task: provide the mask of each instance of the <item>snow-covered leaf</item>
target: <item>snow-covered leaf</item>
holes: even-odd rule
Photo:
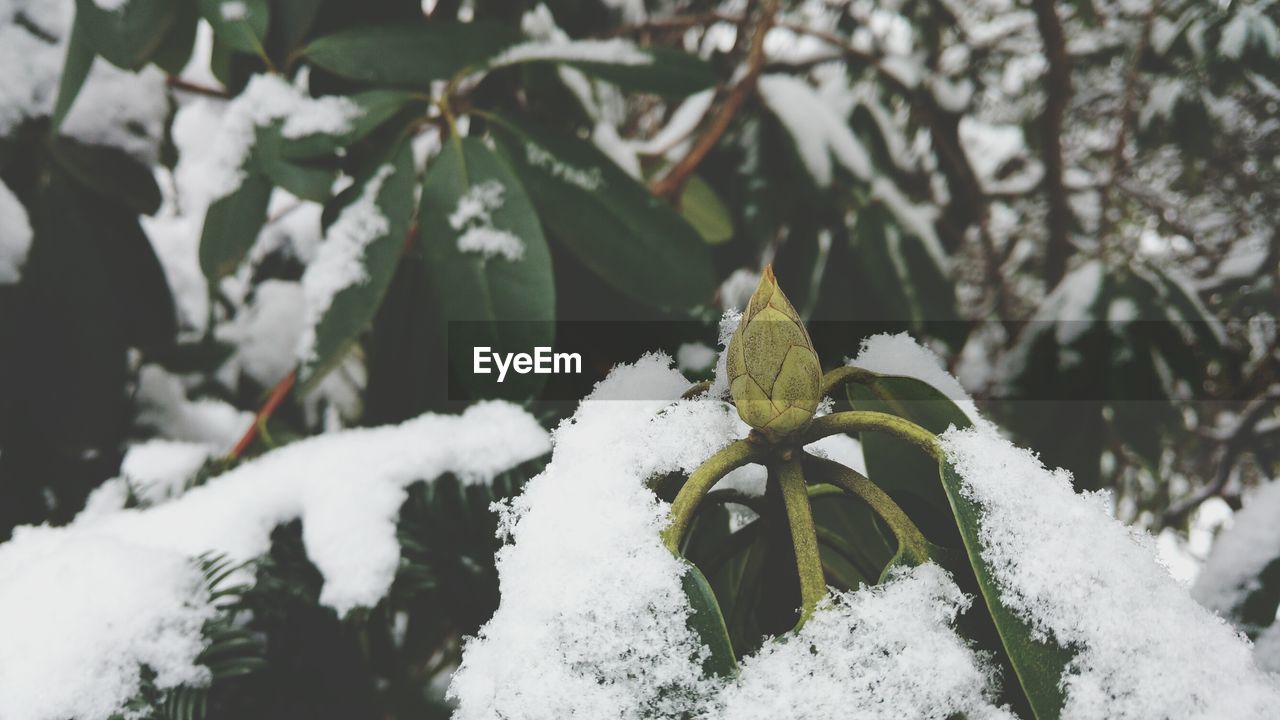
[[[490,61],[490,66],[495,68],[534,62],[562,63],[629,90],[681,97],[698,92],[714,84],[715,76],[708,64],[695,55],[670,48],[661,47],[641,49],[627,40],[611,39],[562,42],[530,42],[512,46]]]
[[[396,90],[370,90],[345,97],[358,110],[344,132],[331,132],[317,131],[294,137],[282,137],[279,149],[281,157],[293,160],[329,155],[364,138],[390,120],[415,101],[421,102],[417,94]]]
[[[547,133],[504,120],[495,129],[503,155],[515,170],[529,192],[544,226],[585,265],[623,293],[647,305],[686,311],[711,300],[715,287],[709,252],[701,237],[674,209],[657,198],[591,144],[569,136]]]
[[[550,253],[536,214],[524,188],[503,160],[478,139],[464,138],[446,143],[439,156],[432,161],[424,182],[420,225],[423,254],[433,284],[436,309],[444,320],[451,322],[449,344],[455,368],[471,367],[472,347],[487,346],[500,353],[527,352],[536,347],[550,347],[554,337],[555,295]],[[463,373],[460,379],[473,396],[525,399],[536,394],[546,376],[511,374],[500,384],[485,380],[495,377]]]
[[[415,174],[411,147],[402,141],[387,152],[387,162],[374,169],[353,186],[349,201],[329,226],[316,256],[308,266],[302,278],[306,305],[306,317],[303,336],[299,342],[298,355],[301,365],[299,376],[304,392],[313,387],[326,372],[341,361],[346,351],[369,326],[389,285],[406,239],[413,211]]]

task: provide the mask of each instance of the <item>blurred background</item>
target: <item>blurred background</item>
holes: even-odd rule
[[[431,0],[0,0],[0,541],[17,525],[68,522],[106,479],[130,476],[128,453],[155,441],[194,445],[203,464],[191,484],[292,440],[346,427],[392,423],[495,395],[526,403],[551,427],[608,367],[653,349],[669,352],[693,382],[711,376],[722,314],[742,308],[767,263],[807,320],[824,363],[838,366],[872,333],[907,331],[936,351],[986,413],[1048,464],[1071,469],[1080,490],[1108,490],[1118,518],[1154,534],[1173,574],[1189,582],[1244,496],[1280,470],[1280,34],[1276,4],[1212,0],[885,0],[881,1]],[[229,717],[408,717],[441,712],[439,678],[497,603],[491,501],[515,493],[536,464],[487,488],[444,483],[415,492],[402,515],[402,543],[420,553],[376,617],[342,621],[315,603],[319,578],[299,548],[297,525],[283,527],[251,604],[277,662],[210,707]],[[463,157],[499,158],[496,172],[527,231],[518,270],[451,249],[460,227],[444,223],[454,188],[433,173],[454,146]],[[479,385],[458,371],[459,338],[473,334],[504,348],[547,344],[587,356],[584,376]],[[311,289],[344,213],[370,186],[389,225],[369,247],[360,281],[316,307]],[[434,619],[417,626],[411,662],[403,645],[380,647],[352,623],[394,622],[397,602]],[[360,110],[354,126],[325,130],[335,102]],[[376,167],[397,168],[387,185],[371,185]]]

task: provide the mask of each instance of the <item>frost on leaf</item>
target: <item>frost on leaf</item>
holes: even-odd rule
[[[1076,494],[1068,472],[1047,470],[1033,453],[1013,446],[989,426],[961,431],[953,429],[941,436],[947,454],[963,481],[962,491],[980,507],[982,555],[999,585],[1002,603],[1040,634],[1076,652],[1062,679],[1066,695],[1063,718],[1096,720],[1174,717],[1259,718],[1280,716],[1280,687],[1255,667],[1249,643],[1222,620],[1196,603],[1156,560],[1151,539],[1122,525],[1109,514],[1109,498],[1104,494]]]
[[[767,695],[776,710],[784,702],[804,703],[809,689],[826,693],[801,709],[834,707],[836,702],[896,703],[913,690],[909,679],[891,677],[907,666],[936,682],[936,690],[911,699],[904,716],[888,705],[884,717],[913,717],[909,708],[930,708],[922,717],[945,718],[962,711],[995,712],[985,701],[990,675],[985,666],[948,627],[965,602],[943,571],[932,567],[905,573],[884,589],[843,595],[814,617],[814,635],[780,646],[770,642],[733,685],[701,676],[701,657],[706,651],[686,623],[690,608],[681,588],[682,565],[658,539],[669,509],[644,484],[650,477],[674,471],[689,472],[717,450],[746,432],[732,407],[717,399],[678,399],[689,384],[665,356],[653,355],[614,370],[555,432],[552,461],[502,513],[502,529],[513,541],[499,552],[497,564],[504,601],[491,621],[468,643],[449,692],[459,701],[457,719],[581,717],[598,718],[711,718],[764,716],[765,708],[737,711]],[[909,637],[911,650],[885,659],[884,652],[901,650]],[[833,671],[840,668],[829,680],[808,673]],[[831,717],[802,711],[792,717]],[[810,643],[818,652],[807,658]]]

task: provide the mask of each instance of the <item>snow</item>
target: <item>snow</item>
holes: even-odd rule
[[[670,152],[692,135],[710,108],[714,97],[714,90],[705,90],[693,94],[684,99],[676,108],[665,125],[649,139],[636,145],[636,151],[643,154],[658,155]]]
[[[129,0],[94,0],[94,4],[99,8],[109,12],[113,12],[121,10],[128,4]]]
[[[843,595],[826,604],[797,639],[767,642],[761,654],[747,661],[735,682],[702,678],[700,642],[685,623],[690,610],[681,587],[682,564],[663,547],[658,534],[667,521],[667,509],[644,484],[649,478],[673,471],[689,472],[717,449],[746,432],[731,406],[715,398],[677,399],[689,384],[664,355],[647,355],[634,364],[617,367],[554,433],[554,453],[545,471],[527,484],[524,493],[500,509],[502,532],[512,541],[498,553],[497,564],[504,600],[494,617],[467,644],[449,691],[459,704],[454,718],[661,718],[778,717],[780,708],[794,703],[796,710],[782,717],[837,717],[832,708],[885,709],[865,717],[903,717],[892,702],[923,710],[919,717],[944,718],[965,710],[977,717],[1002,717],[986,700],[992,679],[987,665],[952,632],[949,625],[967,602],[943,572],[932,566],[900,573],[885,587]]]
[[[233,21],[244,20],[249,15],[249,10],[245,3],[238,0],[230,0],[222,3],[220,11],[222,19],[228,21]]]
[[[720,352],[716,362],[714,375],[711,386],[708,391],[708,396],[722,398],[729,398],[729,382],[727,372],[727,355],[724,351],[728,346],[741,320],[742,314],[739,309],[727,309],[719,322],[718,345]]]
[[[766,105],[788,131],[804,165],[817,184],[822,187],[830,186],[833,178],[832,157],[859,179],[870,180],[872,173],[871,160],[862,144],[853,134],[843,119],[825,103],[815,90],[805,81],[788,75],[767,74],[759,77],[759,91]]]
[[[933,351],[915,342],[908,333],[903,332],[895,335],[885,333],[874,335],[863,340],[858,356],[848,361],[848,365],[883,375],[913,378],[929,385],[951,400],[974,422],[983,422],[973,401],[957,379],[945,370],[943,360]]]
[[[341,613],[375,604],[389,589],[400,558],[395,522],[410,483],[452,473],[467,483],[487,482],[498,473],[548,451],[548,434],[522,409],[506,402],[483,402],[456,416],[427,414],[399,425],[353,430],[308,438],[256,458],[170,501],[142,509],[81,514],[69,527],[20,527],[10,542],[0,546],[0,695],[0,716],[8,720],[106,720],[137,692],[140,663],[156,671],[158,687],[207,681],[207,671],[193,663],[202,646],[200,627],[211,612],[193,558],[212,551],[238,563],[267,552],[273,527],[301,518],[306,552],[325,579],[319,601]],[[146,475],[188,471],[196,456],[195,449],[166,445],[133,456],[132,470]]]
[[[1268,565],[1280,559],[1280,487],[1280,482],[1270,482],[1245,496],[1244,507],[1235,513],[1231,528],[1218,536],[1206,561],[1192,588],[1192,595],[1204,606],[1226,617],[1231,617],[1250,592],[1256,589],[1261,574]]]
[[[532,166],[542,168],[555,177],[589,192],[595,192],[601,190],[604,185],[604,178],[599,168],[582,169],[560,161],[551,153],[535,143],[527,142],[525,148],[527,160]]]
[[[1054,322],[1056,342],[1061,346],[1069,345],[1085,333],[1097,319],[1095,307],[1105,279],[1105,268],[1100,260],[1091,260],[1067,274],[1040,305],[1032,322]]]
[[[740,311],[744,310],[750,298],[760,281],[760,272],[747,268],[737,268],[723,282],[720,287],[718,293],[722,307],[728,310]]]
[[[653,63],[653,56],[636,47],[632,42],[616,38],[605,40],[580,40],[565,42],[527,42],[510,47],[491,61],[489,67],[501,67],[521,63],[536,61],[603,63],[621,65],[645,65]]]
[[[256,128],[282,120],[281,134],[287,138],[298,138],[313,134],[338,134],[348,131],[352,123],[363,111],[348,98],[338,96],[308,97],[303,90],[278,75],[264,73],[253,76],[242,93],[228,104],[212,137],[206,141],[191,162],[196,165],[210,203],[237,190],[243,179],[243,167],[254,143]]]
[[[1155,119],[1170,119],[1176,104],[1184,89],[1185,83],[1181,78],[1162,77],[1155,80],[1149,92],[1148,97],[1139,114],[1139,126],[1145,128]]]
[[[181,684],[206,685],[209,671],[194,662],[203,647],[199,630],[212,613],[201,574],[192,559],[162,548],[143,547],[118,538],[46,526],[17,528],[11,540],[0,547],[0,645],[0,716],[8,720],[107,720],[140,690],[142,664],[155,671],[155,686],[166,689]]]
[[[903,229],[920,240],[931,258],[941,272],[946,273],[947,263],[946,254],[936,233],[934,222],[938,214],[937,208],[931,205],[917,204],[908,199],[892,181],[883,176],[876,176],[872,182],[872,196],[882,202],[894,215]]]
[[[306,309],[303,286],[297,282],[278,280],[265,280],[255,288],[253,300],[231,320],[219,326],[215,332],[217,339],[233,345],[236,351],[229,361],[231,372],[243,372],[263,387],[273,387],[295,366],[297,359],[294,353],[302,334]]]
[[[28,255],[33,237],[33,233],[25,208],[4,182],[0,180],[0,285],[15,284],[21,280],[21,272]]]
[[[455,208],[448,218],[450,226],[456,231],[461,231],[457,241],[459,251],[477,253],[489,258],[500,256],[514,262],[522,258],[526,247],[522,239],[508,231],[494,226],[492,216],[503,204],[506,188],[496,180],[488,180],[472,186],[460,197]]]
[[[704,343],[684,343],[677,349],[676,358],[677,367],[683,372],[691,372],[698,373],[713,368],[718,356],[717,351]]]
[[[157,365],[146,365],[141,368],[135,398],[138,405],[137,424],[165,438],[208,444],[220,453],[229,451],[253,421],[253,413],[240,410],[223,401],[209,398],[189,400],[181,379]]]
[[[1276,674],[1280,674],[1280,623],[1275,623],[1258,637],[1255,643],[1254,652],[1255,661],[1260,669]]]
[[[1238,12],[1223,26],[1219,40],[1218,52],[1222,57],[1236,59],[1242,56],[1249,35],[1250,13],[1243,10]]]
[[[980,507],[982,555],[997,582],[1003,604],[1031,625],[1035,633],[1077,650],[1062,679],[1066,697],[1062,718],[1088,720],[1167,717],[1248,718],[1274,717],[1280,710],[1280,686],[1254,666],[1249,642],[1195,601],[1156,561],[1153,539],[1122,524],[1109,515],[1110,498],[1105,494],[1075,494],[1068,471],[1045,469],[1034,453],[1013,446],[989,426],[960,431],[953,429],[940,436],[946,453],[962,479],[962,493]]]
[[[885,584],[837,595],[823,604],[797,635],[768,644],[759,654],[744,661],[739,680],[726,689],[715,710],[703,716],[739,720],[809,719],[855,717],[867,720],[967,717],[973,720],[1015,717],[992,703],[995,670],[951,630],[958,614],[969,607],[971,600],[959,590],[946,572],[934,564],[896,571]]]
[[[390,223],[377,204],[378,195],[385,181],[394,171],[394,167],[388,164],[380,167],[366,183],[357,199],[344,208],[328,230],[315,258],[307,267],[302,277],[305,306],[305,316],[303,330],[296,347],[297,358],[309,361],[315,353],[316,329],[336,296],[346,288],[365,282],[368,276],[362,261],[365,249],[375,240],[390,231]]]

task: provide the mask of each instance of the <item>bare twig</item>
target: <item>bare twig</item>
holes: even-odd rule
[[[1044,186],[1048,201],[1048,243],[1046,250],[1043,276],[1048,286],[1055,286],[1065,274],[1067,261],[1072,251],[1070,233],[1072,220],[1064,178],[1065,173],[1062,140],[1064,116],[1071,97],[1070,57],[1067,52],[1064,31],[1053,0],[1034,0],[1033,5],[1049,68],[1045,85],[1046,101],[1040,120],[1042,161],[1044,165]]]
[[[168,86],[174,89],[215,98],[224,99],[232,97],[225,89],[205,85],[197,83],[175,76],[168,76],[166,80]]]

